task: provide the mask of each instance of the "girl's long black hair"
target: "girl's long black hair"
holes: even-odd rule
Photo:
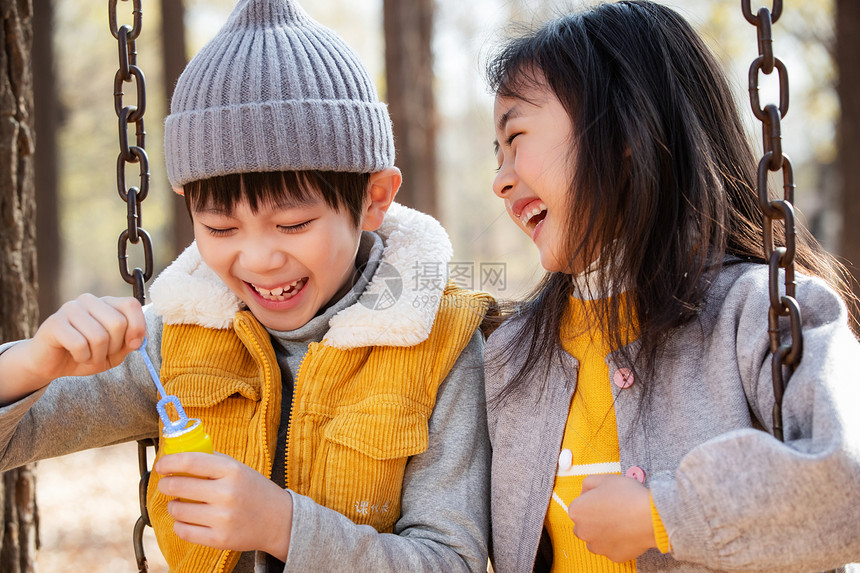
[[[644,0],[632,0],[608,4],[553,20],[535,32],[510,41],[487,63],[489,85],[497,96],[523,98],[530,88],[548,88],[566,109],[574,128],[569,157],[572,175],[568,197],[568,259],[600,253],[596,291],[607,293],[612,285],[625,285],[631,303],[621,306],[619,297],[604,298],[594,320],[607,336],[622,348],[626,337],[624,324],[636,324],[641,345],[638,355],[621,354],[632,368],[650,370],[661,346],[673,330],[695,319],[703,305],[710,278],[726,258],[762,263],[762,219],[757,203],[756,182],[757,166],[730,89],[717,61],[690,25],[672,9]],[[501,356],[527,355],[500,400],[528,378],[538,376],[561,351],[560,325],[573,286],[569,273],[549,273],[526,300],[515,305],[518,320],[510,346]],[[798,224],[796,264],[799,271],[825,278],[845,297],[848,291],[841,277],[840,265]]]

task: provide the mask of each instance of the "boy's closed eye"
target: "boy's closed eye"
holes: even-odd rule
[[[237,229],[235,227],[227,228],[214,228],[206,225],[202,225],[209,234],[213,236],[226,236]]]
[[[308,227],[315,219],[311,219],[301,223],[290,225],[278,225],[278,228],[286,232],[292,233],[301,231]]]
[[[277,228],[282,231],[288,233],[294,233],[299,232],[307,228],[312,223],[314,219],[311,219],[297,224],[283,225],[277,225]],[[227,236],[238,229],[235,227],[214,227],[207,225],[200,223],[208,233],[213,236]]]

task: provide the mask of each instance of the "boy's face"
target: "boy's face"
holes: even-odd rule
[[[202,258],[240,299],[264,326],[280,331],[294,330],[304,325],[331,301],[340,298],[353,285],[354,265],[362,228],[356,225],[346,209],[335,211],[321,198],[313,198],[307,204],[285,207],[262,204],[255,214],[246,202],[239,203],[229,212],[203,208],[194,210],[192,214],[195,236]]]

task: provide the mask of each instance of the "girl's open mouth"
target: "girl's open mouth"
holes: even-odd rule
[[[530,206],[531,208],[522,212],[519,217],[521,224],[533,235],[537,227],[545,218],[547,214],[547,207],[542,201],[536,201]]]

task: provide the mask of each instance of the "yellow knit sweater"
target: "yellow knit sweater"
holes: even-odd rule
[[[343,350],[321,343],[312,343],[297,373],[288,435],[285,483],[288,488],[342,513],[358,524],[369,524],[381,532],[390,532],[400,513],[400,493],[407,457],[424,451],[428,445],[428,424],[438,388],[485,315],[491,299],[483,293],[473,293],[450,286],[446,289],[429,338],[412,347],[366,347]],[[167,392],[178,396],[189,417],[200,418],[213,441],[215,450],[229,455],[270,478],[280,412],[281,387],[280,372],[268,334],[249,312],[237,312],[231,329],[215,329],[192,325],[165,325],[162,344],[164,358],[161,375]],[[171,571],[193,573],[231,571],[241,554],[237,552],[217,550],[184,542],[172,533],[172,520],[165,509],[168,499],[157,491],[159,476],[153,472],[148,491],[148,509],[158,542]]]
[[[619,447],[612,385],[605,356],[616,349],[595,329],[590,328],[599,301],[571,298],[563,320],[562,333],[562,347],[579,361],[577,384],[563,438],[558,470],[550,503],[545,522],[553,547],[553,573],[602,573],[635,571],[635,560],[619,564],[588,551],[585,544],[573,534],[574,525],[567,513],[568,504],[581,493],[583,479],[590,474],[621,474]]]

